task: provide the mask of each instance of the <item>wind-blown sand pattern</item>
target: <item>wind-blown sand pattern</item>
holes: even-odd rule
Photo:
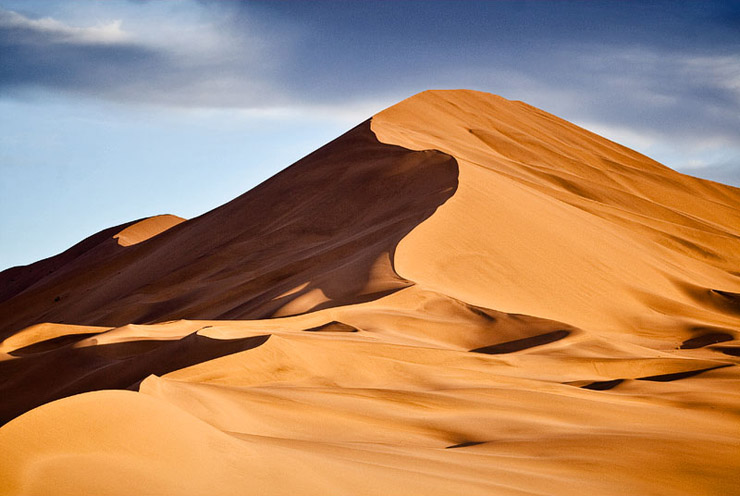
[[[0,494],[6,495],[253,494],[274,495],[520,495],[585,494],[730,495],[740,486],[740,189],[679,174],[635,152],[528,105],[477,91],[427,91],[389,108],[239,198],[194,220],[165,215],[102,231],[56,257],[0,273]]]

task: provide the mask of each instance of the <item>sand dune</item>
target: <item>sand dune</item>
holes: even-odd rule
[[[151,238],[184,221],[184,219],[171,215],[160,215],[141,220],[127,227],[112,237],[118,241],[119,246],[129,246],[134,245]]]
[[[737,326],[738,312],[729,314],[709,300],[712,290],[739,291],[740,283],[735,272],[740,265],[740,202],[737,189],[684,176],[627,149],[527,105],[473,93],[459,94],[424,92],[373,117],[373,128],[380,140],[413,149],[438,149],[454,156],[460,165],[458,192],[434,216],[401,241],[395,259],[397,273],[424,286],[481,306],[560,320],[595,330],[660,334],[665,327],[671,330],[686,324],[686,320]]]
[[[411,284],[396,275],[391,266],[391,253],[397,242],[455,192],[457,169],[453,158],[435,151],[414,151],[378,142],[367,121],[246,194],[198,218],[183,222],[159,235],[104,256],[78,258],[62,266],[28,288],[0,302],[0,337],[42,321],[111,326],[185,318],[256,318],[299,313],[318,308],[373,299]]]
[[[78,494],[284,494],[512,495],[593,494],[728,495],[740,487],[740,339],[740,189],[682,175],[637,153],[530,106],[478,91],[426,91],[387,109],[232,202],[191,221],[163,215],[103,231],[53,258],[0,273],[0,420],[0,495]]]

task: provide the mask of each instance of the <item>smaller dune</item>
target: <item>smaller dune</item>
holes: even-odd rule
[[[151,238],[185,221],[185,219],[172,215],[160,215],[146,218],[127,227],[114,236],[120,246],[129,246],[134,245]]]
[[[358,329],[350,325],[337,321],[333,321],[328,323],[318,326],[311,328],[305,329],[306,332],[358,332]]]
[[[41,341],[16,349],[8,354],[19,357],[23,356],[47,352],[73,344],[98,334],[97,332],[92,332],[90,333],[70,334],[64,335]]]
[[[60,347],[109,330],[110,328],[104,327],[75,325],[52,323],[42,323],[27,327],[0,342],[0,352],[18,355],[41,352]]]

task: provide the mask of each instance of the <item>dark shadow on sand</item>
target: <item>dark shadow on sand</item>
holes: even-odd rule
[[[265,335],[229,340],[212,339],[194,333],[177,340],[144,340],[115,344],[81,347],[70,345],[44,352],[0,362],[0,425],[40,405],[69,396],[90,391],[105,389],[133,389],[138,383],[151,374],[161,375],[213,359],[258,347],[268,341],[269,335]]]
[[[559,330],[530,337],[506,342],[474,349],[469,351],[480,353],[489,354],[502,354],[511,353],[555,342],[567,337],[572,332],[565,330]]]

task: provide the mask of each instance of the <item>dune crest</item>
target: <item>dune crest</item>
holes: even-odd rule
[[[149,232],[148,224],[135,224],[135,234],[127,234],[132,227],[126,226],[123,237],[141,242],[103,253],[89,251],[47,275],[34,264],[25,270],[41,272],[32,286],[0,300],[0,337],[40,322],[69,322],[116,327],[130,323],[140,324],[174,319],[259,318],[291,314],[374,299],[407,286],[411,283],[397,276],[392,267],[392,254],[398,241],[454,194],[457,183],[457,165],[451,156],[435,151],[414,151],[378,142],[366,121],[238,198],[199,217],[181,223],[147,240],[138,239]],[[150,221],[155,227],[168,219]]]
[[[185,221],[185,219],[172,215],[160,215],[147,218],[127,227],[112,237],[118,241],[119,246],[129,246],[137,244],[161,233],[172,227]]]
[[[0,495],[246,494],[466,495],[583,494],[725,495],[738,491],[740,469],[740,189],[682,175],[644,156],[526,104],[475,91],[425,91],[383,111],[242,196],[193,220],[162,216],[108,229],[49,259],[0,273],[0,466]]]
[[[430,91],[415,96],[376,115],[371,122],[379,140],[413,149],[438,149],[457,158],[460,170],[458,190],[453,198],[401,242],[395,256],[395,268],[403,277],[474,304],[559,320],[594,330],[656,332],[682,325],[688,318],[699,323],[738,326],[738,318],[699,299],[689,291],[738,290],[740,282],[735,272],[740,265],[740,196],[736,188],[682,175],[635,152],[526,104],[474,91]]]

